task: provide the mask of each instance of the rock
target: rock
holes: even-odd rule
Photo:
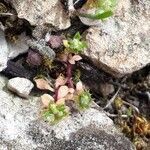
[[[99,26],[101,24],[101,20],[94,20],[84,17],[80,17],[82,16],[79,17],[82,23],[89,26]],[[91,14],[95,13],[95,9],[89,9],[85,8],[87,9],[81,8],[80,11],[80,13]]]
[[[39,25],[37,26],[36,26],[32,32],[32,36],[36,39],[39,40],[44,38],[47,32],[49,32],[53,31],[53,27],[49,27],[45,25]]]
[[[0,75],[0,90],[1,90],[5,87],[7,78],[3,76]]]
[[[25,78],[15,77],[17,78],[13,78],[8,81],[7,88],[11,91],[24,98],[28,98],[29,95],[31,91],[34,86],[32,82],[29,80]]]
[[[56,49],[62,46],[63,44],[63,38],[60,36],[54,35],[50,35],[49,37],[48,44],[52,47],[50,48]]]
[[[100,92],[104,97],[108,96],[108,95],[113,93],[115,90],[113,85],[111,84],[106,83],[104,84],[100,84]]]
[[[7,40],[8,44],[9,52],[8,58],[11,59],[15,58],[16,57],[21,54],[26,53],[28,51],[29,47],[27,44],[27,40],[31,39],[29,37],[24,34],[26,33],[22,33],[22,34],[16,37],[18,38],[14,41],[8,40],[10,39]]]
[[[36,51],[30,50],[29,49],[28,54],[26,61],[30,67],[37,67],[41,65],[43,60],[42,61],[42,56],[38,53]]]
[[[6,30],[0,27],[0,72],[6,68],[7,66],[7,64],[8,60],[12,59],[16,57],[21,54],[26,53],[28,51],[29,47],[27,44],[27,40],[31,39],[23,33],[15,37],[16,39],[5,38],[5,35],[3,30]]]
[[[104,150],[111,149],[120,150],[120,148],[123,150],[131,150],[135,149],[131,142],[121,134],[119,132],[115,127],[111,119],[109,119],[101,109],[91,108],[87,110],[73,115],[63,120],[57,124],[52,126],[45,122],[43,120],[40,115],[41,108],[39,98],[31,96],[28,101],[24,101],[20,98],[13,95],[7,91],[1,90],[0,91],[0,149],[29,150],[73,150],[90,150],[88,149],[97,150],[99,149]]]
[[[17,12],[19,18],[23,18],[27,20],[30,24],[34,26],[41,25],[50,24],[48,25],[53,26],[56,28],[61,29],[65,29],[69,27],[70,25],[70,21],[69,17],[63,9],[63,7],[60,1],[61,0],[50,0],[52,1],[46,0],[30,0],[26,1],[22,0],[7,0],[7,2],[10,2]]]
[[[55,53],[50,47],[46,45],[46,43],[44,39],[40,39],[42,40],[28,40],[27,42],[30,47],[34,50],[38,50],[41,55],[46,56],[49,58],[47,59],[53,60],[55,57]]]
[[[85,51],[85,55],[89,56],[98,67],[103,68],[107,72],[112,74],[117,77],[120,77],[124,75],[129,74],[135,71],[140,69],[150,63],[150,49],[149,51],[150,43],[150,15],[148,12],[150,8],[150,0],[144,0],[133,4],[130,0],[119,0],[118,5],[115,16],[104,21],[103,21],[99,27],[91,27],[87,32],[86,39],[89,46],[89,50]]]
[[[21,64],[24,63],[20,60],[19,60],[16,62],[9,60],[7,63],[7,68],[2,71],[2,73],[6,76],[10,78],[15,77],[21,77],[26,78],[30,80],[32,80],[37,74],[36,70],[34,69],[28,68],[30,67],[26,68]]]
[[[7,44],[4,33],[4,31],[0,29],[0,72],[6,68],[7,67],[7,63],[8,57],[7,59],[8,55],[8,51],[9,52]]]

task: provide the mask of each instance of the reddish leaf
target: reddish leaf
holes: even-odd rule
[[[64,98],[67,94],[68,94],[69,90],[67,86],[61,86],[58,90],[58,99]]]
[[[34,79],[35,82],[38,89],[45,90],[49,90],[53,92],[54,92],[54,90],[49,84],[49,82],[44,79]]]
[[[47,94],[45,94],[41,96],[41,100],[44,107],[48,107],[49,103],[52,101],[53,103],[54,99],[51,95]]]
[[[65,98],[61,98],[60,100],[59,98],[56,102],[56,104],[65,104]]]
[[[69,88],[69,93],[73,94],[75,92],[74,88]]]
[[[56,80],[55,84],[55,88],[58,88],[60,86],[65,85],[67,81],[66,78],[64,78],[61,74]]]
[[[69,59],[69,63],[71,64],[75,64],[75,62],[81,60],[83,58],[79,55],[75,55]]]

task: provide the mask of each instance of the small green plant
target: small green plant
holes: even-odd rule
[[[65,64],[66,69],[66,73],[64,74],[60,74],[52,85],[52,83],[46,79],[37,79],[33,81],[35,81],[38,88],[41,89],[45,90],[45,89],[49,90],[53,92],[53,96],[52,96],[48,94],[42,94],[41,99],[44,109],[42,112],[42,114],[45,119],[46,120],[52,124],[56,123],[62,119],[70,114],[70,110],[68,106],[66,106],[66,100],[70,100],[75,102],[78,106],[78,110],[82,110],[88,108],[89,108],[90,104],[92,100],[91,95],[88,90],[87,91],[80,80],[80,73],[79,69],[74,75],[73,72],[73,67],[76,63],[77,62],[81,60],[83,58],[78,54],[83,52],[87,47],[86,43],[85,42],[82,38],[79,32],[77,32],[72,39],[70,38],[64,41],[64,43],[65,49],[63,53],[59,54],[58,53],[58,58],[61,62]],[[73,77],[75,77],[74,79],[73,81]]]
[[[89,91],[86,90],[78,94],[77,99],[77,103],[80,109],[85,109],[89,108],[90,105],[92,100],[91,95],[89,92]]]
[[[71,52],[72,53],[79,54],[77,53],[82,53],[87,47],[87,45],[85,41],[83,40],[82,39],[82,38],[79,32],[77,32],[72,39],[64,40],[64,46],[66,47],[67,51]]]
[[[88,8],[88,7],[92,9],[93,8],[95,8],[96,9],[94,14],[87,14],[83,13],[79,14],[80,16],[88,18],[95,20],[108,18],[108,17],[112,16],[117,3],[117,0],[88,0],[86,4],[86,8]]]
[[[69,111],[68,107],[63,104],[50,103],[48,107],[45,109],[44,108],[43,115],[43,116],[45,119],[46,120],[53,124],[57,123],[59,121],[65,117],[69,115]]]

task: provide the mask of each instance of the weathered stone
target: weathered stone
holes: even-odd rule
[[[11,91],[24,98],[28,98],[29,95],[31,91],[34,86],[32,82],[29,80],[25,78],[15,77],[17,78],[13,78],[9,80],[7,84],[7,88]]]
[[[48,24],[53,26],[59,29],[65,29],[69,27],[70,25],[70,21],[69,17],[65,12],[61,3],[60,0],[50,0],[52,1],[46,0],[30,0],[26,1],[22,0],[6,0],[12,4],[12,6],[16,9],[19,18],[23,18],[30,22],[31,25],[36,25],[34,26]]]
[[[43,39],[39,40],[28,40],[27,42],[30,47],[34,50],[38,50],[41,55],[46,56],[49,58],[47,59],[53,60],[55,57],[55,53],[50,47],[46,45],[46,41]]]
[[[6,77],[2,76],[0,76],[0,90],[1,90],[5,87],[7,79]]]
[[[21,54],[26,53],[28,51],[29,47],[27,44],[27,40],[31,39],[29,37],[25,35],[25,33],[20,34],[22,35],[17,36],[15,41],[7,40],[8,44],[9,52],[8,58],[11,59],[15,58],[16,57]]]
[[[103,21],[99,27],[91,27],[87,32],[86,39],[89,46],[89,50],[85,51],[85,54],[91,58],[97,65],[102,68],[106,71],[114,75],[119,77],[133,72],[140,69],[150,63],[150,49],[149,51],[150,45],[150,15],[148,11],[150,10],[150,1],[148,0],[139,1],[133,4],[131,0],[119,0],[118,5],[115,16],[104,21]]]
[[[7,91],[1,90],[0,91],[0,149],[5,150],[3,149],[10,150],[8,149],[21,150],[80,150],[90,150],[88,149],[97,150],[99,149],[104,150],[110,149],[115,150],[133,150],[134,147],[129,140],[122,135],[115,127],[111,119],[108,118],[103,111],[95,108],[91,108],[87,110],[73,115],[63,120],[59,123],[53,126],[52,126],[45,122],[43,120],[39,115],[41,110],[39,98],[35,97],[30,97],[29,101],[25,101],[20,98],[13,95]],[[1,76],[0,81],[2,77]]]
[[[60,36],[54,35],[50,35],[48,43],[51,47],[51,48],[55,49],[56,47],[56,49],[62,46],[63,44],[63,38]]]
[[[7,66],[7,62],[8,58],[7,60],[8,54],[8,50],[9,52],[8,48],[4,33],[5,32],[0,29],[0,72],[6,68]]]
[[[28,54],[26,61],[30,67],[37,67],[41,65],[43,61],[42,62],[42,57],[38,52],[31,50],[30,51],[29,49]]]

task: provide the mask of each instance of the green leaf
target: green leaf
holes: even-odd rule
[[[113,12],[111,11],[107,11],[103,13],[89,14],[81,14],[82,18],[83,17],[89,18],[95,20],[104,19],[109,17],[113,15]]]
[[[81,93],[80,93],[77,99],[78,104],[80,109],[84,109],[89,108],[90,105],[92,101],[91,94],[90,95],[89,91],[85,91]]]
[[[74,39],[76,39],[80,40],[81,38],[81,36],[79,32],[78,32],[74,35]]]
[[[65,117],[69,115],[69,111],[68,107],[63,104],[64,105],[58,105],[54,103],[52,103],[52,105],[51,103],[47,109],[44,109],[42,116],[43,116],[45,120],[46,120],[52,124],[55,124]]]
[[[56,106],[56,104],[52,104],[51,103],[50,108],[53,114],[57,114],[59,112]]]
[[[50,122],[54,122],[55,121],[55,117],[54,114],[49,114],[51,115],[47,116],[46,120]]]
[[[83,17],[89,18],[95,20],[104,19],[109,17],[113,15],[113,12],[116,6],[117,2],[117,0],[97,0],[92,2],[95,4],[93,5],[95,8],[96,9],[95,14],[87,14],[83,13],[79,14],[82,18]]]
[[[64,46],[66,47],[68,51],[76,54],[81,53],[87,48],[87,45],[85,41],[83,41],[81,36],[79,32],[78,32],[74,35],[73,39],[69,39],[66,43],[66,40]]]

